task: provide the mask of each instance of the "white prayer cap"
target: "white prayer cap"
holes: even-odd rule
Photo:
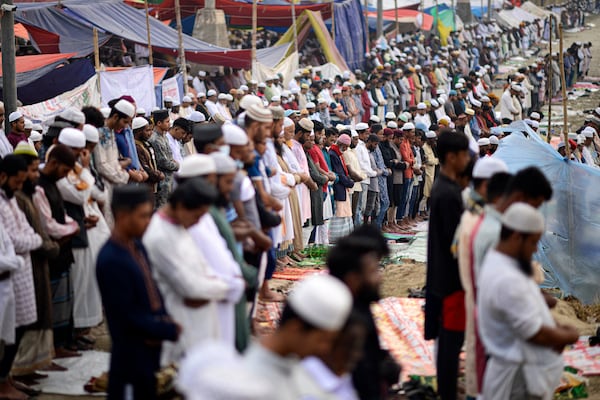
[[[474,116],[475,115],[475,111],[474,110],[470,108],[466,108],[465,110],[465,114],[470,116]]]
[[[582,134],[587,138],[593,138],[596,131],[593,127],[589,126],[585,128],[584,128],[581,133]]]
[[[145,115],[146,113],[145,109],[140,107],[139,106],[136,110],[136,114],[139,115]]]
[[[86,141],[92,143],[98,143],[99,141],[99,134],[98,129],[94,126],[89,124],[85,124],[83,128],[83,131],[85,138]]]
[[[192,99],[188,96],[187,95],[182,98],[182,103],[191,103],[192,101]]]
[[[482,106],[482,102],[478,100],[474,99],[471,102],[471,104],[475,107],[480,107]]]
[[[379,123],[381,122],[380,118],[376,115],[372,115],[370,118],[370,121],[375,123]]]
[[[272,102],[279,102],[281,101],[281,97],[279,96],[272,96],[271,101]]]
[[[289,90],[284,90],[281,94],[282,99],[283,97],[287,98],[290,97],[291,93]]]
[[[426,133],[426,138],[429,139],[437,138],[437,134],[433,131],[429,131],[427,132]]]
[[[31,120],[27,119],[25,119],[24,129],[31,129],[32,131],[33,127],[33,124]]]
[[[61,131],[58,137],[58,142],[67,146],[74,148],[84,148],[86,143],[86,139],[84,133],[78,129],[72,128],[65,128],[61,130]]]
[[[483,146],[490,145],[490,139],[488,138],[480,138],[477,142],[477,143],[480,147]]]
[[[247,110],[253,105],[261,105],[262,107],[262,101],[259,97],[254,95],[250,94],[246,95],[241,99],[239,104],[241,108]]]
[[[350,79],[351,73],[350,71],[346,70],[343,73],[343,79]]]
[[[262,82],[258,84],[258,87],[261,88],[266,88],[266,84],[263,82]]]
[[[545,224],[543,216],[537,209],[528,204],[519,202],[512,204],[504,213],[501,218],[502,225],[514,231],[525,233],[542,233],[545,229]]]
[[[316,106],[314,102],[308,102],[306,105],[306,109],[309,109],[316,108]]]
[[[273,121],[273,116],[272,111],[262,105],[254,104],[246,111],[246,115],[251,119],[255,121],[260,122],[268,123]]]
[[[396,118],[396,117],[395,113],[390,111],[385,114],[385,119],[390,119],[395,120]]]
[[[131,118],[135,117],[135,108],[133,104],[125,100],[119,100],[114,106],[114,108],[123,114]]]
[[[455,89],[461,89],[463,88],[463,84],[462,83],[458,83],[455,85]]]
[[[146,121],[146,118],[141,117],[137,117],[133,119],[132,124],[132,129],[135,130],[147,126],[149,123],[147,119]]]
[[[79,125],[81,125],[85,123],[85,115],[78,109],[74,107],[69,107],[61,112],[58,116],[65,120],[73,123]]]
[[[398,127],[397,123],[395,121],[391,121],[387,124],[387,128],[393,129],[397,129]]]
[[[538,121],[532,120],[530,124],[531,127],[534,128],[539,128],[540,123]]]
[[[437,100],[433,99],[431,101],[431,105],[436,108],[439,107],[439,102]]]
[[[109,107],[104,107],[100,109],[100,110],[104,118],[109,118],[111,110]]]
[[[357,131],[353,129],[352,131],[351,129],[351,135],[352,139],[354,137],[358,137],[358,133]]]
[[[458,81],[459,83],[464,84],[466,83],[466,80],[464,78],[460,78]]]
[[[237,172],[237,166],[234,160],[230,156],[220,152],[215,152],[210,154],[215,163],[216,169],[217,174],[231,174]]]
[[[496,136],[492,136],[488,139],[490,139],[490,144],[493,145],[498,145],[499,143],[499,138]]]
[[[235,145],[242,146],[247,145],[249,141],[248,137],[246,133],[243,129],[236,125],[232,124],[227,124],[222,126],[221,131],[222,129],[224,139],[226,144],[231,145]]]
[[[437,101],[439,104],[440,105],[444,105],[446,101],[444,97],[443,96],[439,96],[441,97],[438,97]],[[432,103],[433,105],[433,100]]]
[[[9,122],[11,123],[16,121],[23,117],[22,113],[18,111],[13,111],[15,112],[10,113],[9,118]]]
[[[207,96],[210,97],[217,95],[217,92],[215,90],[211,89],[209,91],[208,89]]]
[[[541,118],[540,114],[537,112],[532,112],[529,117],[531,118],[529,119],[536,120],[540,120]]]
[[[300,93],[300,89],[296,87],[295,87],[291,89],[291,93],[293,94],[297,94]]]
[[[329,275],[315,275],[307,278],[295,285],[288,298],[288,305],[306,322],[320,329],[332,331],[338,331],[343,327],[350,312],[353,303],[352,296],[346,285],[336,278]]]
[[[42,140],[43,139],[43,135],[39,132],[34,130],[35,131],[32,131],[29,137],[29,140],[33,142],[38,142]]]
[[[522,92],[522,87],[518,84],[513,84],[515,83],[511,84],[511,90],[513,90],[517,92]]]
[[[286,128],[294,125],[294,124],[293,120],[288,117],[285,117],[284,120],[283,127]]]
[[[197,94],[197,98],[201,98],[206,97],[206,93],[202,92],[200,92]]]
[[[478,159],[474,166],[472,174],[473,178],[485,179],[489,179],[497,173],[502,172],[508,172],[508,168],[505,162],[495,157],[484,157],[479,159]],[[490,141],[488,138],[488,142]]]
[[[214,160],[211,156],[204,154],[192,154],[187,156],[182,160],[179,171],[177,172],[177,176],[181,178],[190,178],[202,176],[207,175],[212,173],[216,173],[216,165]]]
[[[39,132],[43,131],[43,128],[41,124],[39,123],[34,123],[32,127],[33,132],[34,131],[38,131]]]
[[[165,96],[163,100],[163,102],[173,102],[173,98],[170,96]]]
[[[586,139],[586,137],[584,135],[580,134],[579,136],[578,134],[577,140],[577,144],[580,145],[585,143]]]
[[[205,115],[198,111],[192,111],[192,113],[186,118],[189,120],[196,123],[206,121],[206,119]]]
[[[258,83],[258,81],[253,79],[248,82],[252,85],[257,85]]]
[[[402,130],[405,131],[413,130],[415,129],[415,125],[412,123],[411,122],[407,122],[402,126]]]
[[[335,127],[335,129],[339,132],[343,131],[345,129],[345,125],[341,124],[337,124]]]
[[[598,107],[593,111],[597,114],[600,115],[600,107]]]
[[[318,104],[323,104],[327,102],[326,99],[322,98],[319,98],[318,100]]]
[[[230,94],[226,94],[226,100],[229,101],[233,101],[233,96]]]
[[[206,71],[201,70],[199,71],[198,72],[198,76],[203,77],[207,76],[206,75]]]
[[[369,127],[367,123],[361,123],[363,122],[356,124],[355,129],[358,131],[364,131],[369,129]]]
[[[218,96],[218,100],[227,100],[227,94],[225,93],[220,93]],[[210,98],[210,93],[209,96]]]
[[[420,110],[425,110],[427,107],[425,103],[421,102],[417,104],[417,109]]]
[[[249,89],[247,85],[242,85],[238,88],[243,91],[248,91]]]
[[[333,95],[340,94],[342,93],[340,89],[334,89],[332,92]]]

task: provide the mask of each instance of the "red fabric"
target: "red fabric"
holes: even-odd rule
[[[32,40],[38,47],[41,53],[46,54],[60,53],[59,45],[60,37],[59,35],[27,24],[23,24],[27,30]]]
[[[215,65],[224,66],[241,69],[250,69],[252,64],[251,61],[251,49],[245,50],[232,50],[224,52],[220,51],[212,52],[202,52],[186,51],[185,56],[187,61],[193,62],[206,65]],[[178,49],[171,48],[153,47],[153,49],[160,53],[169,54],[177,58]]]
[[[308,152],[314,162],[319,165],[321,169],[329,173],[329,169],[327,163],[324,158],[322,151],[319,146],[315,145],[313,145],[311,149]],[[328,188],[327,185],[324,185],[323,190],[323,192],[327,192]]]
[[[413,179],[413,172],[412,168],[415,162],[411,144],[409,140],[404,140],[401,144],[399,149],[402,157],[402,161],[409,163],[409,167],[404,172],[404,177],[408,179]]]
[[[365,111],[361,122],[367,123],[370,119],[370,113],[371,103],[368,94],[369,93],[365,90],[364,89],[361,95],[362,104]]]
[[[339,157],[340,159],[345,173],[348,175],[348,170],[344,159],[343,154],[339,148],[337,144],[334,144],[330,146],[330,149],[334,151]]]
[[[67,53],[65,54],[46,54],[36,55],[20,56],[15,58],[16,62],[15,67],[16,73],[20,73],[32,71],[54,63],[62,60],[66,60],[77,54],[75,53]],[[0,76],[2,76],[1,55],[0,53]]]
[[[433,16],[416,10],[406,9],[398,9],[398,19],[400,23],[417,23],[421,17],[423,22],[421,28],[421,29],[425,31],[429,31],[432,29],[434,20]],[[389,10],[383,10],[383,21],[395,21],[395,17],[396,11],[393,9]],[[377,18],[377,12],[369,12],[368,15],[371,18]]]
[[[464,299],[465,293],[463,290],[457,291],[448,296],[443,299],[442,312],[442,320],[443,328],[447,330],[461,332],[465,330],[466,322],[466,315]]]

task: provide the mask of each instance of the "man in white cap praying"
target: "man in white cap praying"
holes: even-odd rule
[[[194,109],[192,105],[192,98],[188,95],[184,95],[186,96],[183,96],[179,110],[179,117],[183,118],[187,118],[194,110]]]
[[[560,382],[564,366],[561,354],[565,346],[576,342],[580,335],[573,326],[558,325],[553,318],[538,285],[533,278],[532,257],[537,250],[538,243],[545,230],[544,218],[538,210],[525,203],[518,202],[511,205],[501,217],[501,231],[498,245],[489,251],[483,262],[478,279],[478,312],[480,333],[489,359],[484,378],[482,395],[485,399],[500,400],[532,398],[547,400],[553,399],[555,389]]]
[[[9,116],[9,121],[11,130],[7,136],[8,140],[14,148],[19,142],[23,141],[27,141],[27,137],[25,134],[25,119],[23,115],[18,111],[13,111]]]
[[[307,278],[295,285],[287,300],[282,313],[279,326],[273,334],[252,345],[245,355],[245,364],[272,383],[274,390],[263,400],[297,400],[298,396],[292,384],[292,374],[301,359],[310,356],[325,356],[330,352],[335,339],[346,322],[352,307],[352,296],[350,290],[338,279],[328,275],[315,275]]]
[[[594,137],[597,133],[594,127],[588,126],[581,131],[581,134],[585,137],[585,141],[583,145],[582,152],[582,156],[587,164],[591,166],[598,166],[599,159],[598,154],[593,143]]]
[[[501,98],[500,105],[501,120],[503,124],[509,124],[516,120],[520,120],[521,118],[522,107],[519,98],[520,95],[523,91],[522,87],[518,84],[512,83],[503,93]]]
[[[205,103],[205,106],[210,116],[211,117],[215,117],[213,116],[219,113],[219,111],[217,105],[217,93],[215,90],[211,89],[206,92],[206,97],[207,99]]]
[[[430,116],[427,112],[427,105],[422,102],[417,104],[417,114],[414,118],[414,124],[422,123],[426,126],[428,130],[431,125],[431,121]]]
[[[199,70],[197,75],[193,80],[192,85],[196,92],[197,93],[206,93],[208,89],[205,83],[206,73],[206,71]]]

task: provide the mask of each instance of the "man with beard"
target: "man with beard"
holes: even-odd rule
[[[331,249],[328,255],[327,264],[331,275],[343,281],[351,291],[354,301],[354,312],[362,317],[366,325],[367,333],[363,349],[363,355],[353,372],[354,386],[361,400],[377,400],[386,398],[387,389],[399,380],[400,368],[386,351],[381,348],[375,322],[370,308],[371,303],[379,300],[382,280],[379,270],[379,261],[390,252],[385,240],[377,228],[370,225],[364,225],[357,228],[353,233],[339,241],[336,246]]]
[[[158,110],[153,113],[153,118],[155,126],[154,132],[148,141],[154,149],[158,169],[166,177],[158,183],[157,191],[155,199],[155,208],[157,209],[164,205],[167,201],[168,197],[172,190],[173,173],[179,169],[179,164],[174,157],[168,141],[167,134],[169,130],[170,122],[168,111],[164,110]]]
[[[502,400],[532,398],[548,400],[554,398],[554,390],[559,384],[564,366],[561,354],[565,346],[576,342],[579,337],[578,330],[571,326],[557,325],[535,280],[531,260],[545,227],[543,217],[537,209],[527,204],[519,202],[511,205],[501,217],[501,231],[499,244],[489,251],[483,262],[478,279],[479,292],[478,299],[478,312],[482,339],[489,357],[482,394],[485,399]]]
[[[140,167],[148,174],[148,179],[144,182],[151,187],[153,195],[156,196],[158,189],[158,184],[165,179],[164,173],[158,169],[156,159],[155,151],[153,146],[149,141],[149,140],[153,133],[152,127],[146,118],[140,117],[136,117],[132,123],[132,127],[135,140],[136,149],[140,163]]]
[[[452,253],[451,248],[455,232],[463,212],[462,189],[458,181],[470,160],[469,149],[469,141],[465,135],[457,132],[445,131],[439,135],[437,147],[440,164],[440,173],[431,190],[430,209],[430,227],[428,241],[425,317],[425,340],[438,339],[437,368],[438,392],[442,400],[456,399],[459,367],[459,357],[464,338],[464,293],[460,280],[457,260]]]
[[[20,399],[28,398],[23,393],[16,389],[9,379],[9,375],[21,341],[25,332],[26,326],[36,322],[37,316],[32,267],[30,252],[41,247],[42,239],[29,224],[24,214],[19,208],[14,193],[21,189],[27,177],[28,165],[21,156],[12,154],[5,157],[2,161],[0,169],[0,180],[2,184],[0,194],[0,222],[6,230],[17,255],[21,257],[22,262],[19,268],[5,275],[4,280],[11,279],[13,293],[3,293],[2,296],[14,296],[14,307],[6,316],[9,321],[13,318],[11,326],[14,331],[14,341],[8,341],[4,346],[2,359],[0,361],[0,396],[9,398]]]
[[[72,249],[72,239],[79,231],[78,223],[66,215],[64,201],[57,186],[59,180],[65,178],[75,165],[75,156],[70,148],[62,144],[56,144],[49,153],[48,159],[40,173],[40,177],[33,196],[34,203],[40,212],[42,220],[42,224],[49,236],[60,244],[60,249],[57,257],[49,260],[50,279],[52,294],[52,305],[54,340],[54,344],[57,357],[72,356],[78,354],[65,348],[72,341],[73,327],[72,313],[73,309],[72,291],[69,273],[70,267],[74,260]]]
[[[20,141],[27,141],[27,137],[25,133],[25,119],[23,115],[18,111],[14,111],[9,116],[9,120],[11,131],[7,136],[8,140],[14,149]]]

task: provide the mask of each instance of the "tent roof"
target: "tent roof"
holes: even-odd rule
[[[290,3],[280,0],[268,0],[259,2],[257,8],[258,26],[281,27],[288,27],[292,25],[292,8]],[[218,0],[215,7],[224,11],[229,20],[229,24],[239,26],[252,26],[252,1]],[[296,17],[306,10],[317,11],[321,11],[324,20],[331,17],[331,3],[319,4],[296,4],[295,9]],[[162,4],[152,8],[153,12],[161,19],[170,19],[174,17],[174,0],[164,0]],[[195,14],[197,10],[204,7],[204,0],[180,0],[181,12],[183,17]]]
[[[398,18],[400,23],[413,23],[417,26],[421,25],[421,21],[423,21],[421,29],[427,31],[431,30],[433,25],[434,18],[430,15],[426,13],[409,9],[398,9]],[[385,10],[383,13],[383,19],[386,21],[395,22],[395,10]],[[368,16],[377,18],[377,14],[373,12],[369,12]]]
[[[69,59],[76,55],[76,53],[69,53],[67,54],[50,54],[32,55],[20,56],[15,58],[16,62],[16,72],[17,74],[31,71],[40,69],[53,64],[62,62]],[[0,76],[2,76],[2,66],[0,62]],[[0,52],[0,61],[1,61],[2,56]]]
[[[154,80],[154,84],[155,86],[160,84],[166,74],[168,70],[168,68],[158,67],[153,67]],[[112,72],[125,70],[131,68],[136,68],[134,67],[108,67],[103,70],[107,72]]]

